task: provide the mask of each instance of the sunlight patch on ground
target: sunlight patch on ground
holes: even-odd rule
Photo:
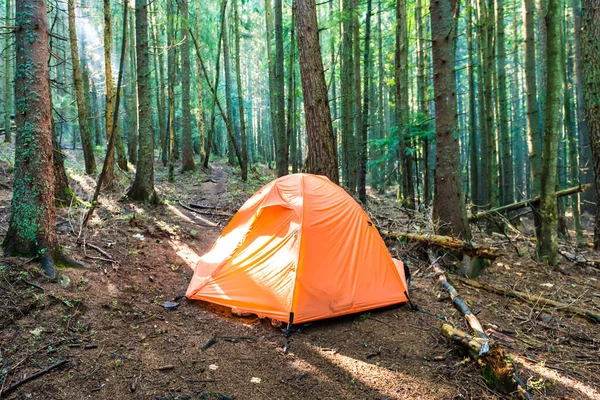
[[[320,355],[334,364],[346,371],[355,379],[387,396],[396,399],[402,399],[407,398],[408,392],[415,386],[422,386],[420,382],[416,382],[414,378],[409,377],[399,372],[394,372],[388,369],[335,352],[322,349],[316,346],[312,346]],[[400,384],[404,389],[397,390]]]
[[[542,363],[534,363],[520,356],[514,354],[510,354],[510,357],[528,369],[540,375],[544,378],[554,383],[558,382],[558,383],[567,387],[578,391],[586,396],[590,399],[600,399],[600,393],[594,388],[582,382],[562,374],[557,371],[544,366]]]
[[[196,265],[200,257],[197,253],[183,242],[175,241],[169,241],[170,244],[175,253],[181,258],[192,271],[194,271]]]
[[[170,204],[166,204],[168,210],[172,212],[172,213],[176,215],[180,218],[187,222],[192,223],[193,221],[179,210],[179,209]]]

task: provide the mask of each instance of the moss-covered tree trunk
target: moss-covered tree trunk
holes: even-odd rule
[[[137,81],[139,142],[138,155],[138,162],[134,181],[127,194],[130,199],[152,203],[158,202],[158,197],[154,188],[154,173],[153,169],[154,151],[154,142],[152,120],[152,93],[149,48],[148,21],[148,4],[146,0],[136,0],[135,7],[135,22],[137,65]]]
[[[175,127],[174,123],[175,113],[175,67],[176,53],[175,30],[175,13],[174,0],[167,0],[167,41],[168,49],[167,58],[168,92],[167,96],[168,102],[167,128],[168,134],[168,153],[169,157],[168,178],[169,182],[174,182],[175,145]]]
[[[16,134],[15,163],[10,223],[4,242],[6,255],[40,256],[45,270],[50,277],[55,277],[54,260],[60,256],[55,227],[53,149],[51,126],[51,98],[48,65],[48,32],[46,4],[44,0],[23,0],[16,2],[16,25],[20,27],[16,32],[16,77],[15,81],[16,119],[17,130]]]
[[[298,35],[299,62],[301,75],[306,125],[306,132],[308,140],[308,154],[305,168],[307,172],[327,176],[333,183],[339,183],[338,168],[332,124],[319,40],[315,0],[297,0],[295,4],[296,8],[296,23]]]
[[[137,110],[136,76],[136,54],[134,26],[134,15],[130,14],[128,25],[128,29],[129,61],[128,66],[130,79],[130,83],[128,85],[127,113],[129,117],[128,137],[128,141],[127,149],[129,162],[136,166],[137,162],[138,143]],[[159,127],[161,120],[159,116]],[[126,97],[123,98],[125,101]]]
[[[5,32],[4,39],[4,51],[5,53],[4,58],[5,62],[4,67],[4,111],[4,124],[5,142],[10,143],[11,141],[11,124],[12,102],[12,81],[13,77],[12,72],[12,65],[11,50],[10,50],[12,35]],[[5,26],[11,26],[12,9],[11,0],[6,0],[5,15]]]
[[[564,0],[549,0],[546,17],[547,41],[546,45],[547,75],[546,79],[547,85],[544,131],[542,167],[540,190],[540,202],[541,226],[540,236],[538,240],[537,251],[539,258],[550,265],[556,265],[558,248],[557,237],[557,203],[556,190],[557,178],[558,144],[560,137],[561,125],[562,71],[563,66],[561,52],[564,17]]]
[[[105,103],[105,118],[106,142],[109,143],[112,132],[114,105],[114,90],[112,76],[112,56],[111,52],[112,44],[111,0],[103,0],[104,34],[104,55],[105,77],[106,94]],[[114,181],[114,152],[111,153],[107,148],[107,154],[111,154],[105,161],[107,167],[104,179],[104,184],[109,187]]]
[[[582,0],[581,37],[581,61],[585,117],[588,125],[592,154],[595,178],[596,199],[600,199],[600,0]],[[600,249],[600,213],[597,212],[595,217],[594,236],[594,247],[596,250]]]
[[[198,108],[197,112],[200,150],[200,156],[202,160],[205,156],[205,132],[203,96],[203,84],[201,63],[199,58],[197,58],[197,65],[198,77],[197,84],[198,104]],[[196,17],[195,21],[196,29],[196,39],[201,42],[200,10],[201,10],[200,2],[198,0],[196,3]]]
[[[82,80],[79,56],[79,52],[76,28],[75,11],[75,0],[68,0],[68,18],[70,45],[74,85],[76,97],[77,112],[80,136],[83,150],[86,174],[91,174],[96,172],[96,164],[93,149],[87,110],[90,106],[85,102],[85,98]]]
[[[230,45],[228,37],[227,15],[223,14],[222,29],[223,60],[224,68],[225,91],[226,101],[226,107],[227,119],[231,125],[231,128],[234,129],[236,125],[233,115],[233,104],[231,74],[230,51]],[[233,143],[229,139],[228,144],[228,160],[231,166],[235,164],[235,156]]]
[[[433,81],[434,85],[436,140],[437,144],[433,217],[439,225],[438,233],[443,234],[451,234],[466,239],[470,238],[471,234],[467,219],[462,187],[460,148],[458,137],[458,122],[455,65],[456,28],[458,16],[458,0],[433,0],[430,6],[432,41],[433,67],[435,72]]]

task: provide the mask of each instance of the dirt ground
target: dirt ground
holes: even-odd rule
[[[170,311],[161,305],[184,294],[197,259],[211,247],[230,217],[253,192],[271,179],[263,170],[251,173],[252,183],[244,184],[225,162],[217,162],[211,170],[178,176],[176,185],[166,182],[166,170],[158,166],[157,187],[164,204],[152,209],[123,199],[125,178],[104,198],[89,227],[82,233],[86,246],[75,245],[84,208],[71,206],[58,211],[57,230],[67,252],[87,265],[87,269],[60,269],[64,277],[53,283],[43,276],[34,260],[7,258],[0,259],[0,387],[4,388],[63,359],[69,362],[7,394],[10,399],[437,399],[503,398],[486,387],[477,364],[440,336],[441,321],[405,305],[314,323],[291,335],[288,354],[283,354],[284,334],[269,321],[232,316],[228,309],[197,301],[177,300],[179,307]],[[485,326],[503,334],[496,337],[536,398],[600,399],[600,326],[583,319],[472,288],[456,283],[456,288]],[[591,251],[560,247],[567,257],[578,255],[579,264],[562,257],[560,270],[552,270],[531,260],[533,245],[526,237],[478,236],[477,241],[501,247],[507,256],[495,261],[478,280],[558,300],[600,313],[600,265]],[[429,276],[431,269],[417,246],[389,243],[392,254],[410,263],[413,271],[412,298],[421,308],[445,318],[460,329],[468,330],[463,318]],[[389,197],[373,197],[373,218],[391,228],[414,227],[417,219],[401,210]],[[0,174],[0,240],[7,229],[10,210],[10,163],[3,162]],[[80,174],[77,159],[69,164],[75,191],[83,201],[88,199],[95,181]],[[220,211],[199,215],[184,209],[179,202],[218,206]],[[203,351],[202,346],[213,336],[217,342]],[[104,249],[104,255],[86,244]]]

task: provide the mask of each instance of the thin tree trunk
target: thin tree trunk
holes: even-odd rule
[[[354,114],[355,110],[354,103],[354,74],[355,68],[353,60],[353,22],[352,13],[354,12],[353,5],[353,0],[343,0],[342,13],[342,52],[341,75],[341,95],[342,107],[341,111],[342,137],[342,173],[343,183],[351,193],[355,192],[356,186],[356,142],[354,132]]]
[[[497,53],[497,64],[498,108],[500,142],[501,146],[501,162],[502,190],[500,201],[501,205],[509,204],[514,201],[514,174],[512,162],[511,145],[508,124],[508,106],[507,95],[506,62],[505,28],[504,25],[504,4],[505,0],[496,0]]]
[[[220,72],[221,46],[223,39],[223,32],[226,27],[224,23],[227,0],[222,0],[221,7],[221,26],[217,48],[217,55],[215,69],[215,81],[212,106],[210,120],[209,132],[208,132],[206,153],[203,164],[204,168],[208,168],[209,161],[211,152],[213,148],[213,140],[215,128],[216,107],[219,83]],[[210,82],[208,82],[210,87]]]
[[[152,95],[149,47],[148,22],[148,0],[135,0],[135,22],[137,65],[137,81],[139,142],[138,157],[138,162],[134,181],[127,194],[130,199],[147,202],[153,204],[158,203],[159,200],[154,188],[154,172],[153,168],[154,154],[154,133],[152,123]]]
[[[199,60],[197,63],[198,78],[197,81],[198,109],[197,113],[198,117],[198,125],[200,148],[200,156],[202,160],[205,156],[206,153],[205,142],[204,109],[203,98],[203,80],[201,77],[201,66]],[[197,40],[201,41],[200,11],[200,2],[196,0],[196,19],[195,23],[196,27],[196,34]]]
[[[110,137],[112,130],[114,106],[113,102],[114,98],[114,92],[112,76],[112,55],[111,51],[112,45],[112,25],[111,0],[103,0],[104,35],[104,55],[105,77],[106,94],[105,101],[105,126],[107,143],[110,143]],[[107,148],[107,154],[113,154],[106,160],[107,166],[106,173],[104,179],[104,184],[109,187],[114,181],[114,152],[110,152]]]
[[[185,33],[189,27],[189,23],[188,0],[177,0],[179,8],[179,13],[182,20],[182,30],[181,53],[181,71],[180,69],[182,88],[182,138],[181,142],[182,160],[182,172],[191,171],[195,171],[193,153],[191,127],[190,76],[189,35]]]
[[[151,3],[154,5],[153,10],[154,17],[151,29],[153,40],[154,56],[153,58],[154,66],[156,98],[156,103],[158,111],[159,136],[160,146],[160,156],[163,166],[168,165],[168,127],[166,122],[167,118],[165,114],[165,96],[164,73],[164,48],[157,30],[156,13],[156,3]]]
[[[175,96],[174,92],[175,84],[175,61],[176,57],[175,28],[175,13],[174,0],[167,0],[167,31],[168,53],[167,57],[168,79],[168,114],[167,118],[168,130],[169,155],[168,178],[169,182],[174,182],[175,145],[175,133],[174,120],[175,114],[174,110],[175,104]]]
[[[548,89],[546,100],[543,152],[540,197],[540,212],[542,217],[541,232],[538,242],[538,257],[550,265],[555,266],[557,262],[558,245],[557,240],[557,204],[556,191],[557,177],[558,143],[560,137],[561,123],[560,107],[562,94],[561,61],[561,50],[564,15],[564,3],[560,0],[548,0],[548,12],[546,17],[547,39],[547,75],[546,80]]]
[[[241,164],[242,180],[246,181],[248,174],[248,155],[247,148],[246,125],[242,84],[241,74],[240,45],[240,37],[239,26],[240,24],[238,12],[238,1],[234,1],[234,25],[236,61],[236,71],[239,112],[241,132],[241,142],[242,162]]]
[[[12,97],[13,89],[12,82],[13,76],[12,72],[11,45],[12,34],[5,34],[4,47],[5,57],[4,74],[5,72],[4,81],[5,88],[4,95],[4,122],[5,142],[10,143],[11,141],[11,126],[12,104]],[[12,9],[11,0],[6,0],[5,17],[5,26],[12,26]]]
[[[430,6],[432,41],[434,76],[436,140],[437,144],[436,151],[435,189],[433,214],[434,220],[439,224],[438,231],[441,235],[450,234],[466,239],[470,239],[471,235],[466,216],[466,212],[462,188],[462,180],[460,164],[460,147],[458,139],[458,122],[456,88],[456,79],[454,70],[456,38],[456,31],[459,5],[457,0],[437,0],[432,2]]]
[[[297,147],[294,124],[295,112],[294,74],[295,66],[295,5],[292,5],[292,17],[290,35],[290,45],[288,69],[288,77],[287,116],[286,135],[289,143],[290,162],[292,166],[292,173],[297,173],[297,154],[295,154]]]
[[[223,25],[223,39],[222,37],[223,51],[224,75],[225,84],[226,102],[227,118],[232,125],[232,129],[235,125],[233,114],[232,88],[231,77],[230,48],[228,36],[227,20],[227,16],[224,14]],[[229,142],[228,145],[228,157],[230,165],[234,165],[235,161],[235,157],[233,147],[233,143]]]
[[[333,182],[337,184],[339,180],[338,173],[338,166],[335,149],[335,144],[325,81],[318,31],[315,0],[299,0],[295,1],[296,9],[296,23],[298,35],[299,62],[301,73],[304,103],[306,130],[308,141],[308,152],[305,170],[310,173],[327,176]]]
[[[96,166],[89,126],[89,121],[87,118],[87,110],[84,96],[79,57],[79,51],[77,39],[75,16],[75,7],[74,0],[68,0],[68,9],[69,31],[73,76],[74,86],[76,95],[76,99],[78,119],[80,136],[83,149],[86,173],[91,174],[96,172]]]
[[[284,74],[283,26],[282,23],[282,0],[275,0],[274,6],[275,28],[275,61],[274,76],[276,104],[276,119],[278,138],[277,142],[278,146],[277,151],[277,170],[278,176],[283,176],[288,174],[289,155],[289,149],[287,133],[285,127],[285,107],[284,84],[285,79]]]
[[[136,64],[136,41],[134,35],[135,25],[133,13],[131,14],[128,22],[129,44],[129,73],[130,77],[128,107],[127,107],[129,118],[128,145],[128,159],[133,165],[137,165],[138,141],[138,127],[137,114],[138,102],[136,90],[137,83],[136,76],[137,67]],[[159,127],[160,125],[160,111],[159,113]]]
[[[470,176],[471,190],[470,194],[474,205],[481,206],[479,182],[480,184],[479,167],[479,149],[477,139],[476,98],[474,72],[474,64],[473,55],[474,51],[473,40],[473,0],[469,0],[468,6],[467,23],[468,82],[469,104],[469,142],[470,164]]]
[[[370,42],[371,34],[371,22],[372,0],[367,0],[367,8],[365,29],[364,54],[363,65],[364,63],[363,92],[362,125],[360,128],[358,160],[358,191],[359,199],[365,204],[367,200],[366,191],[366,183],[368,151],[367,144],[368,137],[369,105],[369,100],[371,69]]]
[[[600,89],[600,0],[582,0],[581,35],[581,62],[585,117],[588,125],[595,177],[595,181],[596,199],[600,199]],[[594,247],[596,250],[600,249],[600,213],[596,213],[594,231]],[[598,203],[595,208],[598,210]]]
[[[359,13],[359,0],[353,0],[352,7],[353,11],[351,16],[352,20],[352,43],[353,59],[352,59],[354,71],[353,76],[353,91],[352,95],[354,96],[353,102],[354,106],[352,111],[354,122],[355,142],[354,146],[355,150],[354,171],[354,183],[352,187],[352,192],[357,191],[358,187],[359,167],[359,148],[361,141],[361,131],[363,123],[362,119],[361,102],[361,73],[360,62],[361,58],[360,45],[360,29],[358,17]]]

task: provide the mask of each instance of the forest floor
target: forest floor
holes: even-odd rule
[[[88,266],[84,269],[59,269],[64,278],[52,283],[41,273],[35,260],[3,257],[0,262],[0,387],[6,388],[25,377],[62,359],[69,363],[19,387],[6,397],[13,399],[291,399],[465,399],[502,397],[485,386],[478,365],[440,337],[441,321],[404,305],[315,323],[292,336],[288,354],[283,353],[284,335],[268,321],[232,316],[230,310],[198,301],[179,300],[179,308],[167,310],[161,304],[184,294],[198,257],[210,249],[230,217],[256,190],[274,177],[267,168],[251,172],[250,183],[242,183],[236,170],[219,160],[208,170],[176,176],[176,184],[167,183],[165,167],[157,166],[157,189],[164,203],[153,209],[122,199],[128,179],[122,174],[113,189],[100,197],[101,205],[84,233],[86,246],[76,245],[84,206],[58,209],[57,227],[60,242],[68,253]],[[555,310],[539,308],[509,298],[471,288],[456,282],[456,288],[484,324],[493,324],[500,341],[537,398],[600,398],[600,326]],[[478,280],[566,302],[598,313],[600,309],[600,268],[592,262],[575,264],[562,258],[559,271],[538,264],[531,259],[534,244],[530,240],[478,234],[475,240],[501,247],[507,256],[495,261]],[[445,317],[458,328],[468,331],[463,318],[432,279],[426,277],[431,271],[419,246],[390,244],[392,254],[410,263],[413,271],[412,298],[423,309]],[[372,215],[384,215],[388,229],[392,220],[401,230],[417,223],[395,203],[393,194],[371,197]],[[0,150],[0,240],[6,231],[10,215],[11,183],[9,148]],[[89,199],[95,180],[82,174],[82,163],[71,154],[68,169],[76,193],[82,201]],[[178,202],[219,206],[220,212],[202,216],[182,208]],[[216,334],[216,343],[202,352],[201,346]],[[591,250],[577,250],[580,256],[594,259]],[[86,244],[96,245],[105,251],[104,255]],[[563,252],[576,253],[563,243]]]

